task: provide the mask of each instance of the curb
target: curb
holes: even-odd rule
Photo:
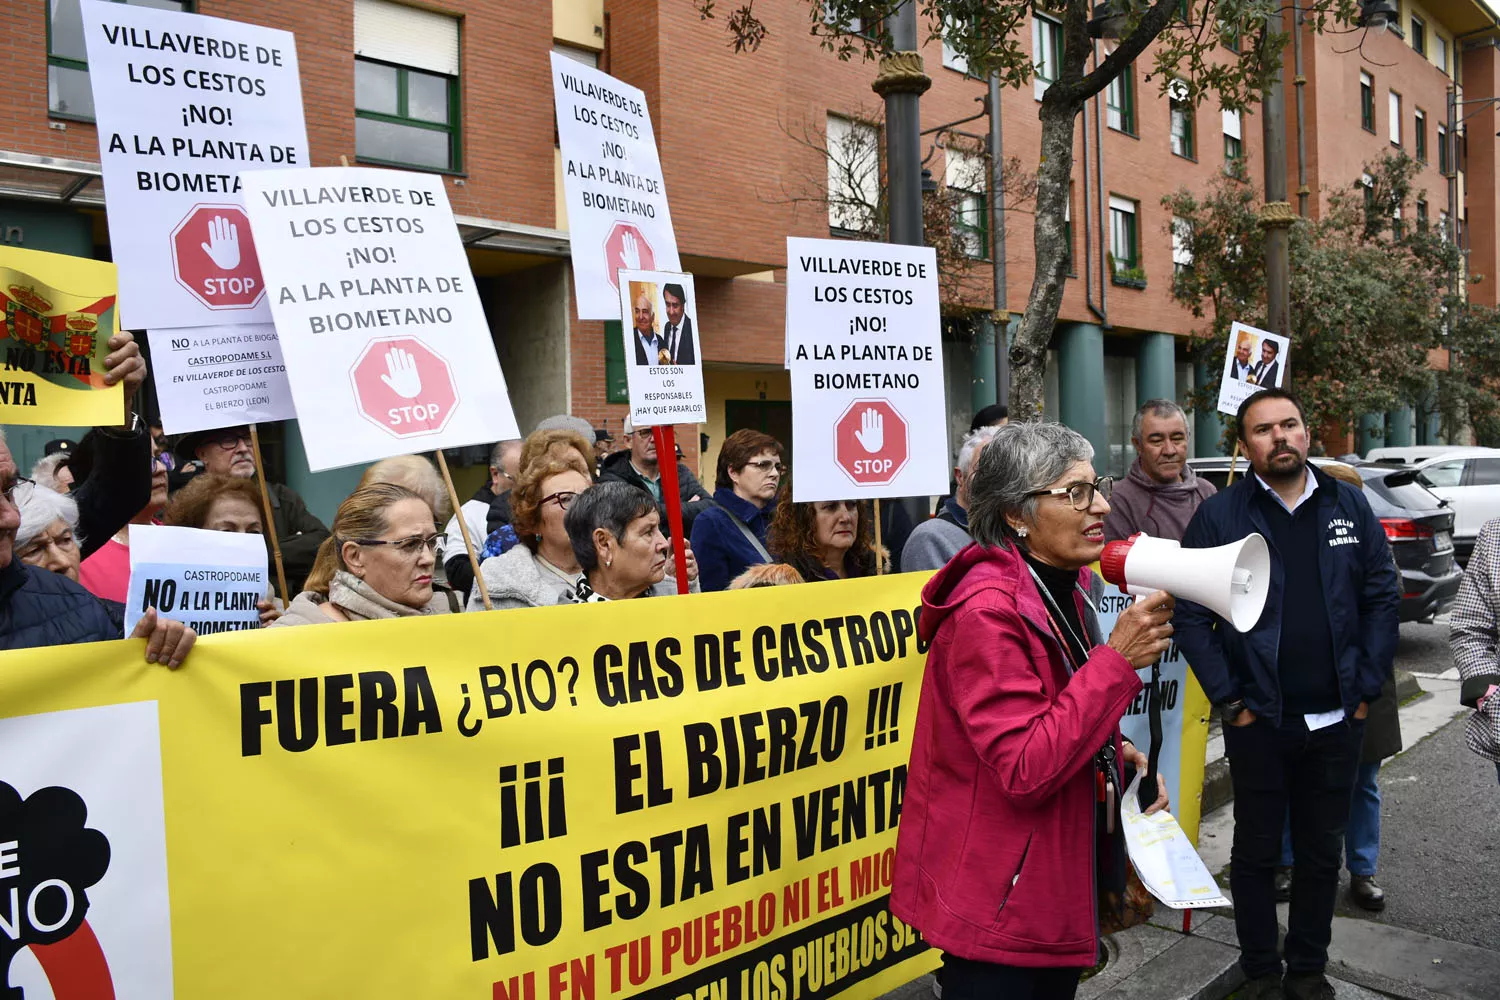
[[[1200,817],[1205,815],[1233,801],[1233,791],[1227,759],[1222,757],[1206,763],[1205,767],[1200,810]],[[1398,705],[1424,693],[1417,679],[1412,673],[1401,668],[1396,668],[1396,698]]]

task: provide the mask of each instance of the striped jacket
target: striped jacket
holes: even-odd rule
[[[1483,526],[1467,565],[1451,615],[1450,643],[1454,661],[1462,679],[1461,703],[1472,709],[1492,684],[1500,684],[1500,659],[1497,655],[1497,645],[1500,641],[1500,519],[1493,519]],[[1500,761],[1500,694],[1487,700],[1483,710],[1474,711],[1467,722],[1466,743],[1474,753],[1491,760]]]

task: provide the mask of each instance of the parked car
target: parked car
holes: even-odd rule
[[[1453,536],[1457,560],[1466,562],[1479,532],[1485,522],[1500,515],[1500,449],[1482,448],[1449,448],[1441,454],[1416,463],[1412,467],[1420,474],[1424,484],[1435,494],[1447,501],[1454,515]]]
[[[1426,460],[1447,454],[1455,450],[1453,445],[1427,445],[1425,446],[1398,446],[1375,448],[1367,452],[1364,460],[1370,462],[1379,462],[1391,464],[1413,465]]]
[[[1386,532],[1400,576],[1402,593],[1400,616],[1402,621],[1430,620],[1434,615],[1447,610],[1455,598],[1463,574],[1455,560],[1454,513],[1438,495],[1423,484],[1416,470],[1397,466],[1362,464],[1354,467],[1364,482],[1364,495]],[[1229,458],[1197,458],[1188,460],[1195,471],[1221,489],[1226,485],[1230,464]],[[1236,467],[1237,480],[1248,472],[1247,462],[1241,457]],[[1314,457],[1308,460],[1319,467],[1338,463],[1330,459]]]

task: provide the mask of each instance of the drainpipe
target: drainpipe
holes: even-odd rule
[[[1296,146],[1298,178],[1298,215],[1307,217],[1310,192],[1307,182],[1305,137],[1305,115],[1304,94],[1306,79],[1303,70],[1303,19],[1298,5],[1294,2],[1292,6],[1293,27],[1295,104],[1297,119]]]
[[[1100,252],[1098,256],[1100,283],[1098,309],[1088,302],[1090,310],[1100,319],[1102,329],[1110,329],[1107,301],[1109,279],[1106,249],[1109,244],[1108,227],[1108,204],[1104,191],[1102,152],[1102,120],[1101,95],[1096,95],[1092,100],[1094,115],[1094,143],[1096,199],[1098,204],[1100,237]],[[1099,64],[1097,43],[1090,41],[1093,67],[1096,71]]]
[[[1006,253],[1004,168],[1001,92],[998,73],[990,73],[988,85],[989,119],[989,149],[991,156],[991,179],[990,222],[992,233],[992,250],[994,327],[997,340],[995,359],[996,402],[1008,407],[1010,382],[1009,357],[1009,319]]]

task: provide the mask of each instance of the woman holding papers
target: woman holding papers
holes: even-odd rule
[[[1147,758],[1120,739],[1119,720],[1142,686],[1136,673],[1168,649],[1174,600],[1156,591],[1124,612],[1106,643],[1099,632],[1095,605],[1103,585],[1088,567],[1104,550],[1103,521],[1112,482],[1095,474],[1092,447],[1081,435],[1058,424],[1028,423],[1003,426],[974,463],[970,489],[970,529],[975,541],[935,574],[924,588],[919,632],[931,645],[917,714],[890,908],[944,952],[943,1000],[1072,998],[1082,970],[1098,961],[1100,902],[1123,892],[1126,868],[1117,812],[1120,792],[1129,785],[1120,761],[1144,769]],[[1165,784],[1152,812],[1166,806]]]
[[[432,508],[414,492],[395,484],[378,483],[355,490],[339,507],[330,537],[322,543],[305,588],[272,627],[429,615],[449,612],[448,600],[434,593],[432,584],[439,534],[435,532]]]
[[[561,603],[588,603],[676,594],[676,582],[665,580],[672,557],[670,545],[661,530],[660,515],[655,499],[644,489],[622,482],[602,482],[579,494],[571,503],[563,520],[577,561],[582,570],[570,596],[565,596]],[[686,546],[690,589],[697,591],[697,566],[690,546]]]

